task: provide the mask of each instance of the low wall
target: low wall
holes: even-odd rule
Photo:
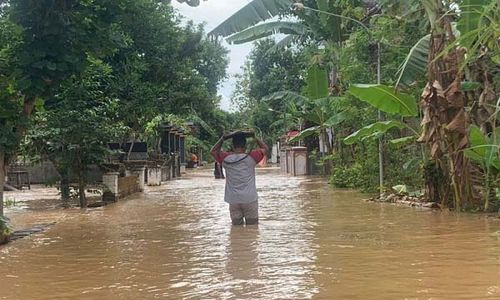
[[[138,176],[132,175],[128,176],[118,178],[118,198],[122,198],[135,193],[142,191],[141,190],[138,183]]]
[[[147,185],[150,186],[157,186],[161,185],[162,179],[162,171],[161,167],[148,167],[147,170]]]
[[[290,149],[282,150],[280,153],[280,168],[283,173],[289,174],[293,176],[299,176],[308,175],[308,156],[307,158],[308,153],[306,147],[293,147]]]
[[[106,189],[103,193],[103,201],[108,202],[115,202],[119,199],[127,196],[141,191],[139,183],[138,176],[134,175],[124,176],[126,177],[119,177],[119,172],[110,172],[103,175],[103,183],[106,187]]]
[[[58,172],[54,166],[50,161],[44,161],[42,163],[27,167],[27,169],[30,175],[30,182],[33,184],[52,184],[60,180],[60,176]],[[101,182],[102,177],[103,173],[97,166],[90,166],[86,174],[88,182]],[[70,170],[69,178],[73,182],[77,182],[78,180],[77,176]]]

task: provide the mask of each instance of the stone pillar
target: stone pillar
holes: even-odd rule
[[[175,171],[176,173],[176,177],[181,177],[181,168],[180,157],[178,153],[177,152],[175,161],[176,165]]]
[[[285,156],[286,158],[286,174],[291,173],[292,163],[293,160],[292,157],[291,149],[287,149],[285,150],[286,154]]]
[[[169,158],[168,168],[169,176],[169,180],[176,177],[175,176],[174,171],[175,157],[172,153]]]
[[[280,149],[280,168],[281,172],[286,173],[286,164],[287,162],[286,157],[286,153],[285,149]]]
[[[170,168],[168,164],[164,166],[162,166],[161,171],[161,177],[162,181],[166,181],[170,180]]]
[[[170,165],[170,169],[172,173],[170,174],[172,174],[171,178],[176,178],[178,177],[177,174],[178,163],[180,163],[176,160],[178,160],[178,157],[176,153],[172,154],[172,163]]]
[[[180,160],[181,164],[185,164],[186,163],[185,158],[185,137],[184,135],[180,135],[179,138],[179,148]]]
[[[176,153],[179,153],[180,149],[179,135],[181,135],[177,132],[175,132],[174,137],[174,150],[175,148],[174,152]]]
[[[148,174],[148,186],[159,186],[161,185],[162,177],[162,172],[161,167],[153,166],[149,166],[147,170]]]
[[[166,154],[170,153],[170,131],[172,127],[173,126],[167,125],[161,125],[160,128],[162,130],[161,133],[161,152],[162,154]]]
[[[137,177],[138,191],[142,192],[143,190],[144,192],[145,182],[145,161],[144,164],[137,164],[139,163],[130,164],[127,166],[127,170],[126,172],[127,176],[132,175],[138,176]]]
[[[186,167],[185,150],[185,135],[183,134],[182,133],[179,137],[179,153],[180,167],[180,171],[179,169],[180,174],[185,174],[186,172]]]
[[[276,164],[278,161],[278,148],[277,144],[273,144],[272,147],[271,155],[271,159],[270,161],[272,164]]]
[[[169,152],[170,150],[169,154],[175,153],[176,149],[175,151],[175,133],[171,131],[170,133],[169,131]]]
[[[300,176],[307,175],[307,148],[305,147],[292,147],[291,155],[292,159],[292,168],[291,172],[292,176]]]
[[[108,202],[114,202],[118,199],[119,195],[118,184],[119,172],[109,172],[104,174],[103,175],[103,185],[104,185],[106,189],[103,193],[103,201]]]

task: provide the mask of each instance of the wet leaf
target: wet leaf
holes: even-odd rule
[[[259,0],[254,0],[232,15],[209,33],[207,34],[210,36],[228,36],[232,34],[243,30],[258,23],[269,19],[281,13],[285,10],[288,9],[293,2],[292,0],[275,0],[271,1]]]
[[[468,91],[472,91],[476,90],[481,87],[481,83],[477,82],[472,82],[464,81],[466,82],[462,82],[460,86],[460,90],[465,92]]]
[[[349,93],[360,99],[362,101],[366,102],[380,110],[391,114],[395,114],[403,116],[417,116],[418,112],[417,103],[413,96],[405,93],[395,93],[392,87],[381,85],[366,85],[358,84],[349,86]]]
[[[329,92],[328,89],[328,81],[327,72],[325,69],[321,68],[317,65],[313,65],[313,66],[309,68],[307,78],[307,93],[310,99],[318,99],[322,98],[327,97]]]
[[[405,60],[399,68],[398,72],[399,76],[395,86],[397,88],[401,85],[409,85],[414,82],[420,78],[424,78],[427,69],[429,50],[430,39],[430,35],[426,35],[417,42],[410,50]]]
[[[395,185],[397,186],[393,186],[392,189],[398,194],[406,194],[408,193],[408,189],[406,185]]]
[[[296,142],[305,138],[319,133],[319,126],[315,126],[311,127],[301,131],[300,134],[299,134],[291,139],[290,138],[290,142]]]
[[[385,133],[389,130],[393,128],[397,128],[401,129],[407,127],[406,125],[400,122],[396,121],[386,121],[382,122],[377,122],[364,127],[348,136],[348,137],[344,138],[344,143],[348,145],[352,144],[356,142],[361,141],[366,138],[377,136]]]
[[[414,135],[410,136],[408,136],[396,139],[393,139],[388,142],[397,147],[401,147],[412,143],[413,142],[414,142],[417,137]]]

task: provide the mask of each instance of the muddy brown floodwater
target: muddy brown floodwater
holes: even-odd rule
[[[209,170],[199,171],[160,187],[149,188],[146,193],[107,207],[82,212],[78,210],[59,210],[13,213],[11,217],[16,227],[36,221],[58,220],[57,224],[44,232],[0,248],[0,299],[329,299],[500,299],[500,240],[496,234],[500,229],[500,220],[476,215],[457,215],[382,204],[362,202],[362,196],[354,191],[333,189],[321,179],[285,177],[273,168],[258,171],[261,222],[259,226],[233,227],[229,223],[227,206],[223,201],[223,181],[214,180]]]

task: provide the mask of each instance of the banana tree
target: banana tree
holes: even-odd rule
[[[419,113],[415,99],[410,95],[403,93],[396,93],[392,87],[379,84],[354,84],[349,87],[348,92],[360,100],[367,103],[376,108],[381,112],[383,112],[400,117],[415,117]],[[405,128],[410,130],[413,134],[409,136],[393,140],[390,140],[391,144],[400,145],[409,143],[416,138],[416,131],[403,123],[395,120],[381,121],[368,125],[353,133],[344,139],[344,143],[350,144],[370,138],[378,138],[379,146],[379,165],[380,191],[382,194],[383,188],[383,145],[382,136],[390,130],[394,128],[404,129]]]
[[[485,122],[491,121],[492,110],[489,108],[494,107],[495,95],[487,68],[474,66],[486,58],[498,64],[500,60],[498,35],[499,29],[499,2],[495,0],[463,0],[457,5],[445,6],[444,2],[437,0],[425,0],[417,3],[423,7],[430,22],[431,32],[416,43],[401,66],[396,87],[401,88],[414,83],[419,77],[426,76],[427,84],[421,96],[421,102],[424,115],[422,122],[422,134],[419,141],[428,145],[433,163],[429,174],[438,174],[439,182],[435,180],[426,180],[427,196],[459,210],[474,198],[470,179],[471,167],[468,156],[464,154],[469,142],[467,134],[471,119],[479,124],[485,132],[496,126],[492,123],[485,127]],[[473,82],[463,82],[464,77],[470,81],[470,76],[474,69],[480,69],[477,81],[481,82],[480,95],[470,96],[466,95],[467,91],[479,89]],[[466,107],[467,103],[472,103],[472,110]],[[456,29],[451,23],[456,20]],[[456,15],[453,19],[450,12]]]
[[[360,100],[367,103],[381,111],[400,117],[416,117],[418,113],[417,105],[415,100],[411,95],[403,93],[396,93],[392,87],[381,85],[373,85],[359,84],[357,85],[351,85],[348,92]],[[397,145],[405,144],[416,139],[418,132],[409,126],[397,120],[375,122],[358,130],[345,138],[343,143],[350,144],[371,138],[375,138],[380,136],[395,128],[402,129],[409,129],[413,134],[408,136],[396,139],[390,141],[390,143]]]
[[[461,88],[462,79],[464,75],[463,66],[465,59],[465,49],[458,46],[456,36],[453,30],[451,16],[445,12],[449,10],[440,0],[427,0],[422,2],[431,24],[431,31],[427,69],[427,84],[421,96],[421,101],[424,114],[422,122],[423,131],[419,141],[428,144],[436,173],[441,174],[442,183],[428,181],[427,191],[432,199],[440,199],[443,204],[452,206],[457,210],[470,203],[474,196],[471,181],[471,165],[463,150],[468,147],[469,141],[467,132],[470,125],[468,113],[466,109],[467,99]],[[459,23],[473,25],[476,14],[462,13]],[[461,4],[464,11],[477,1],[469,0]],[[470,30],[473,26],[462,26],[463,31]],[[463,36],[468,33],[462,31]]]
[[[302,109],[295,109],[295,117],[308,123],[314,125],[303,130],[290,141],[298,141],[310,136],[319,136],[324,143],[327,153],[331,153],[332,149],[329,140],[327,130],[343,121],[343,116],[342,112],[336,110],[334,103],[337,97],[329,97],[328,83],[327,78],[327,71],[317,65],[313,65],[308,71],[306,92],[305,90],[305,96],[289,91],[275,93],[265,98],[266,101],[273,100],[281,100],[287,103],[295,103],[294,105],[302,106]]]

